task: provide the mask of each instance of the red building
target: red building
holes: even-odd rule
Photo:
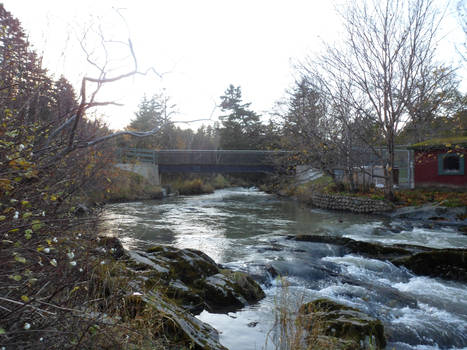
[[[467,137],[451,137],[453,138],[434,139],[414,144],[410,148],[414,150],[414,177],[415,187],[455,187],[453,188],[467,187],[467,173],[465,169],[465,160],[467,156]]]

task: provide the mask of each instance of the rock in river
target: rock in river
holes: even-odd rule
[[[223,269],[208,256],[200,251],[192,249],[179,249],[168,246],[155,246],[145,251],[125,251],[117,238],[104,238],[100,240],[101,245],[113,253],[115,259],[120,261],[131,278],[130,286],[135,292],[122,298],[121,315],[122,319],[144,319],[152,327],[155,334],[160,333],[163,337],[182,344],[180,348],[188,348],[198,350],[227,350],[219,341],[218,333],[215,329],[193,316],[206,308],[209,312],[224,312],[238,309],[248,304],[257,302],[265,296],[260,286],[247,273]]]
[[[417,274],[437,277],[441,277],[447,279],[467,282],[467,249],[441,249],[430,251],[422,252],[392,260],[395,265],[402,265]]]
[[[328,348],[346,350],[373,349],[383,349],[386,345],[386,341],[384,333],[384,328],[381,322],[356,309],[342,305],[327,299],[319,299],[303,305],[300,309],[300,315],[298,321],[308,332],[307,337],[307,341],[311,348]]]
[[[378,243],[358,241],[349,238],[332,236],[308,235],[295,235],[287,238],[298,241],[333,244],[343,246],[346,251],[350,253],[355,253],[367,257],[389,261],[398,266],[403,266],[409,269],[416,274],[465,282],[467,281],[467,249],[461,248],[441,249],[437,249],[413,245],[383,245]]]
[[[222,269],[208,256],[202,252],[192,249],[182,249],[166,246],[156,246],[144,251],[129,251],[130,258],[129,267],[144,276],[146,288],[150,289],[156,286],[158,290],[165,290],[166,295],[176,301],[178,305],[196,314],[205,309],[213,313],[232,311],[261,300],[265,295],[260,286],[246,273]]]

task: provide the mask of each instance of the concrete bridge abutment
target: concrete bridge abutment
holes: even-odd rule
[[[136,164],[126,163],[119,163],[115,165],[115,166],[123,170],[133,172],[140,175],[148,181],[152,185],[160,186],[160,182],[159,165],[152,163],[140,163]]]

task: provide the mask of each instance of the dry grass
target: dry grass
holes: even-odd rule
[[[162,190],[160,186],[151,185],[144,177],[135,173],[115,168],[107,178],[109,185],[108,189],[105,191],[101,191],[92,193],[91,198],[93,202],[121,202],[148,199],[158,199],[162,198]]]
[[[173,184],[174,189],[181,195],[195,195],[209,193],[213,193],[215,188],[211,185],[206,183],[200,178],[196,178],[191,180],[179,180]]]
[[[275,320],[273,327],[268,333],[265,348],[267,348],[270,339],[275,350],[301,350],[338,349],[328,340],[321,337],[320,330],[321,319],[313,316],[300,314],[300,309],[304,302],[303,297],[296,298],[291,295],[287,279],[282,277],[280,280],[280,291],[275,299],[275,306],[274,310]]]

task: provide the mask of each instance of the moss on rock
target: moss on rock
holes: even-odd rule
[[[381,322],[356,309],[325,299],[319,299],[303,305],[300,309],[300,314],[302,318],[308,318],[309,322],[304,321],[300,322],[309,326],[308,332],[316,335],[313,342],[332,342],[333,348],[342,349],[383,349],[386,345],[386,340],[384,334],[384,328]]]
[[[161,245],[152,247],[144,251],[133,251],[127,252],[131,259],[127,262],[130,268],[139,272],[144,281],[144,285],[146,289],[162,291],[168,297],[173,299],[178,305],[195,314],[200,313],[203,309],[207,309],[211,312],[223,312],[236,310],[248,304],[257,302],[264,297],[264,293],[259,285],[249,276],[245,273],[228,270],[220,270],[219,266],[206,254],[194,249],[181,249]]]
[[[396,265],[403,265],[417,274],[430,276],[466,282],[467,280],[467,249],[440,249],[430,251],[417,253],[407,257],[402,257],[391,261]]]

